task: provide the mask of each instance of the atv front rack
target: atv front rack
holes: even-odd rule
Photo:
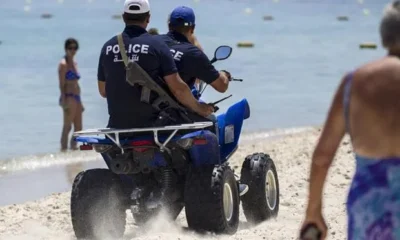
[[[195,122],[197,123],[184,124],[168,126],[163,127],[147,128],[138,128],[124,129],[106,128],[90,129],[74,132],[73,135],[74,137],[81,136],[98,135],[103,134],[109,138],[113,142],[121,149],[122,153],[124,152],[123,148],[120,142],[120,135],[118,134],[125,133],[153,132],[154,139],[155,143],[159,146],[161,151],[167,150],[166,146],[168,143],[175,135],[179,130],[189,130],[194,129],[192,130],[203,129],[211,126],[214,124],[211,122]],[[159,142],[158,132],[166,131],[170,131],[173,130],[173,131],[163,143]],[[115,134],[115,137],[114,137],[110,134]]]

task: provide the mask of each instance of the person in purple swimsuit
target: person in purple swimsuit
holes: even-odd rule
[[[74,126],[74,131],[78,131],[82,130],[82,113],[84,110],[81,99],[80,94],[80,88],[78,82],[80,78],[77,67],[77,63],[74,61],[74,57],[79,47],[77,40],[72,38],[68,38],[65,42],[65,56],[60,62],[58,68],[59,81],[60,93],[59,104],[63,110],[63,125],[61,137],[61,151],[66,151],[68,148],[68,138],[73,124]],[[73,150],[77,150],[77,145],[75,141],[71,137],[70,144],[70,148]]]
[[[331,164],[340,143],[346,132],[350,135],[356,162],[356,169],[347,199],[348,229],[347,240],[389,240],[400,239],[400,30],[400,1],[395,1],[387,6],[380,24],[380,32],[382,44],[388,51],[387,56],[361,66],[344,76],[336,92],[321,135],[313,155],[310,176],[309,196],[306,214],[302,229],[313,223],[322,233],[322,240],[327,237],[327,227],[322,214],[322,198],[324,183]]]

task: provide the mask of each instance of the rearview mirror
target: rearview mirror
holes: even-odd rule
[[[214,58],[210,61],[213,63],[220,60],[224,60],[228,58],[231,54],[232,52],[232,48],[229,46],[219,46],[216,50],[214,54]]]

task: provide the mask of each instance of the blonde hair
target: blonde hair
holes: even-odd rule
[[[387,4],[384,10],[383,18],[382,19],[380,25],[380,31],[381,39],[382,43],[385,48],[400,48],[400,0],[397,0],[393,2],[388,4]]]

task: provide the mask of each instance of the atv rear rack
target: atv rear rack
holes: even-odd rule
[[[106,128],[90,129],[74,132],[73,135],[74,137],[81,136],[98,135],[103,134],[109,138],[112,141],[121,149],[122,153],[124,153],[123,147],[121,146],[120,139],[120,133],[128,133],[149,132],[153,132],[154,138],[155,143],[159,146],[161,151],[167,150],[166,146],[170,140],[174,137],[178,130],[187,130],[194,129],[192,130],[203,129],[211,126],[214,124],[211,122],[195,122],[197,123],[184,124],[152,128],[136,128],[124,129]],[[165,131],[169,131],[173,130],[173,131],[163,143],[160,142],[158,136],[158,132]],[[110,135],[115,133],[115,138]]]

